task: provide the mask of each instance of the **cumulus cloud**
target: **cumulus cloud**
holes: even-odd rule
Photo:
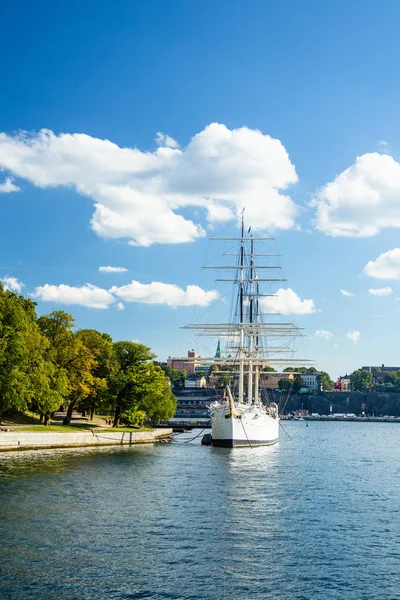
[[[148,304],[165,304],[172,307],[185,306],[207,306],[219,297],[218,292],[214,290],[206,291],[199,287],[194,285],[188,285],[185,290],[176,285],[157,282],[153,282],[149,284],[144,284],[133,280],[131,283],[120,287],[114,286],[109,291],[126,302],[140,302]]]
[[[6,276],[2,278],[0,278],[0,280],[3,284],[4,289],[8,291],[11,291],[15,293],[20,294],[24,285],[23,283],[19,281],[16,277],[12,277]]]
[[[19,187],[13,183],[13,178],[9,177],[7,178],[6,178],[4,182],[0,184],[0,193],[8,193],[20,191],[20,187]]]
[[[123,273],[128,271],[129,270],[123,267],[104,266],[100,266],[98,270],[100,271],[98,272],[111,273]]]
[[[314,335],[315,335],[324,339],[329,340],[333,335],[333,333],[331,331],[322,329],[317,329]]]
[[[376,296],[384,296],[391,295],[393,292],[392,288],[391,288],[388,286],[386,287],[374,289],[370,289],[368,290],[368,294]]]
[[[133,148],[122,148],[107,140],[98,139],[84,134],[56,134],[48,130],[30,134],[24,133],[12,136],[0,133],[0,168],[43,188],[61,186],[73,187],[78,193],[93,200],[95,208],[91,221],[91,227],[100,237],[130,240],[131,244],[146,246],[156,243],[179,243],[190,242],[205,235],[203,228],[178,212],[187,207],[196,207],[204,211],[211,222],[237,219],[245,202],[247,222],[255,229],[288,229],[293,226],[298,207],[284,191],[298,180],[295,168],[280,140],[247,127],[231,130],[222,124],[212,123],[191,139],[186,147],[181,149],[172,144],[172,138],[160,133],[157,137],[161,145],[152,153]]]
[[[42,301],[68,305],[79,305],[99,309],[106,309],[115,304],[116,310],[124,310],[125,306],[120,299],[130,302],[134,302],[150,304],[164,304],[172,307],[185,306],[207,306],[219,297],[218,292],[214,290],[206,291],[197,286],[188,285],[185,290],[173,284],[155,282],[144,284],[133,280],[130,284],[119,287],[115,286],[108,290],[101,288],[89,283],[79,287],[72,286],[65,284],[55,285],[47,284],[37,287],[31,296]],[[13,280],[14,286],[16,278],[7,278]]]
[[[316,311],[313,299],[306,299],[302,300],[291,288],[286,289],[280,288],[273,297],[264,297],[261,302],[265,308],[281,314],[311,314]]]
[[[91,284],[87,283],[80,287],[75,287],[64,284],[58,285],[53,285],[47,284],[37,287],[32,295],[35,298],[42,301],[68,305],[79,305],[91,308],[102,309],[106,309],[116,301],[115,297],[108,291]]]
[[[354,293],[348,291],[343,289],[340,289],[340,293],[345,296],[348,297],[354,296]]]
[[[364,268],[363,273],[376,279],[382,279],[395,280],[400,279],[400,250],[398,247],[381,254],[374,260],[368,262]]]
[[[360,331],[354,330],[351,331],[346,334],[346,335],[349,339],[355,343],[359,340],[361,334]]]
[[[400,228],[400,164],[389,155],[376,152],[365,154],[357,158],[354,164],[341,173],[332,181],[319,190],[312,204],[317,206],[316,225],[319,230],[330,236],[369,237],[378,234],[382,229],[391,227]]]

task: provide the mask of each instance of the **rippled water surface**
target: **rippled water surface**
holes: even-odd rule
[[[86,600],[91,599],[325,599],[400,599],[400,425],[373,423],[291,423],[283,423],[292,440],[281,431],[280,443],[273,447],[230,450],[200,446],[199,440],[183,444],[195,434],[177,436],[175,444],[99,450],[50,450],[0,454],[0,599]]]

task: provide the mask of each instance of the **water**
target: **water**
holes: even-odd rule
[[[291,423],[283,423],[292,440],[281,431],[280,444],[267,448],[233,450],[201,447],[198,440],[185,444],[195,433],[179,436],[176,444],[99,450],[52,450],[0,454],[0,598],[13,600],[214,599],[335,599],[400,599],[400,426],[396,424],[362,423]]]

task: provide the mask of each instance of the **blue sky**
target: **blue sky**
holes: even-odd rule
[[[399,3],[394,1],[280,2],[259,1],[177,1],[63,3],[15,1],[2,8],[0,51],[3,56],[0,101],[0,222],[0,276],[14,286],[23,283],[22,293],[35,294],[40,314],[60,307],[74,314],[78,326],[108,331],[116,339],[137,339],[151,346],[161,359],[185,353],[194,342],[178,328],[205,310],[215,288],[211,277],[199,268],[214,253],[203,233],[235,234],[238,208],[243,205],[260,229],[274,230],[291,291],[294,320],[308,332],[301,351],[335,376],[365,364],[399,364],[396,329],[400,316],[400,246],[399,83],[400,46],[398,42]],[[100,273],[98,268],[111,265],[128,269],[120,273]],[[214,343],[196,342],[199,352],[205,355]],[[148,287],[155,282],[178,285],[180,289]],[[217,301],[214,312],[220,316],[226,308]],[[190,292],[186,285],[202,288]],[[165,303],[152,304],[156,296]],[[93,308],[96,302],[109,308]]]

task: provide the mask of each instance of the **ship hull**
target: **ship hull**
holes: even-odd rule
[[[226,447],[249,447],[269,445],[275,444],[278,440],[279,436],[279,418],[266,413],[264,409],[255,407],[251,407],[244,405],[238,409],[237,405],[232,411],[228,403],[221,403],[211,407],[212,437],[212,442],[213,446]]]

